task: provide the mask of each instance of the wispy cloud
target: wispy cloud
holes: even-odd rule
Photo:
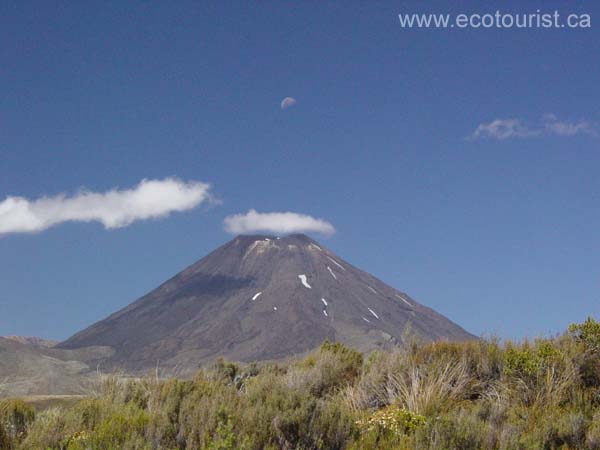
[[[184,182],[175,178],[167,178],[163,180],[142,180],[136,187],[126,190],[115,189],[101,193],[83,191],[73,196],[60,195],[32,200],[22,197],[10,196],[0,203],[0,234],[38,232],[64,222],[101,222],[106,229],[125,227],[136,221],[166,217],[171,213],[189,210],[211,199],[210,184],[195,181]]]
[[[596,126],[588,121],[582,120],[576,122],[560,121],[555,114],[547,114],[542,117],[541,123],[531,126],[524,124],[521,120],[513,118],[501,119],[496,119],[491,122],[480,124],[476,129],[469,137],[471,140],[482,139],[488,139],[503,140],[515,138],[529,138],[543,136],[556,136],[565,137],[583,134],[594,136],[598,135]]]
[[[524,138],[540,135],[540,130],[532,130],[522,124],[520,120],[516,119],[497,119],[489,123],[480,124],[471,136],[473,139],[482,138],[491,138],[499,140],[503,140],[511,138]]]
[[[543,126],[547,134],[551,134],[559,136],[572,136],[580,134],[585,134],[597,137],[598,133],[594,125],[587,121],[583,120],[572,122],[561,121],[553,114],[547,114],[543,116]]]
[[[296,104],[296,100],[294,98],[290,97],[286,97],[281,101],[280,106],[282,110],[284,110],[289,108],[295,105]]]
[[[253,209],[244,214],[240,214],[229,216],[224,219],[224,226],[226,231],[232,234],[248,234],[262,232],[278,234],[284,234],[304,232],[315,232],[327,235],[335,234],[335,229],[332,224],[322,219],[318,219],[307,215],[290,212],[282,212],[260,213]]]

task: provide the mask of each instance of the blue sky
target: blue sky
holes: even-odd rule
[[[513,338],[553,333],[589,315],[600,316],[600,178],[600,140],[597,135],[600,68],[600,32],[593,19],[600,18],[600,8],[592,2],[543,2],[544,11],[588,13],[593,17],[591,30],[407,30],[398,26],[398,13],[535,12],[536,7],[516,2],[464,2],[262,2],[258,6],[243,2],[107,2],[83,5],[45,2],[0,5],[0,202],[14,195],[32,201],[43,196],[74,195],[83,188],[95,192],[135,188],[142,179],[164,180],[169,177],[211,184],[213,200],[159,220],[142,220],[109,231],[100,223],[66,222],[36,233],[11,233],[0,236],[0,334],[36,335],[60,340],[131,302],[227,240],[223,218],[253,209],[262,212],[296,212],[327,220],[338,230],[332,237],[314,235],[337,254],[458,322],[471,332]],[[282,111],[280,101],[290,95],[298,103]]]

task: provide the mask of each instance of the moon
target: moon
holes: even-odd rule
[[[282,110],[288,109],[296,104],[296,100],[294,98],[290,97],[285,97],[281,102],[280,106]]]

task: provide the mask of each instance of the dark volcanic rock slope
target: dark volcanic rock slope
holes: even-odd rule
[[[318,346],[326,339],[341,341],[364,351],[400,342],[408,326],[414,334],[428,340],[443,339],[456,340],[473,339],[471,335],[454,323],[372,276],[352,266],[307,236],[293,235],[283,238],[268,236],[240,236],[218,249],[124,309],[80,332],[61,344],[61,349],[94,346],[110,346],[116,351],[109,364],[131,370],[143,370],[157,365],[192,370],[204,361],[221,356],[228,359],[244,361],[276,359],[304,352]]]

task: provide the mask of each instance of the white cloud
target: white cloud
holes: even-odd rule
[[[206,201],[211,200],[210,184],[198,182],[186,182],[173,178],[167,178],[163,180],[142,180],[134,189],[122,190],[115,189],[101,193],[83,191],[69,198],[63,194],[52,197],[44,197],[33,200],[10,196],[0,203],[0,234],[36,232],[45,230],[52,226],[68,221],[83,222],[101,222],[107,230],[126,226],[136,221],[166,217],[171,213],[189,210]]]
[[[285,97],[281,102],[280,106],[282,110],[284,110],[293,106],[296,104],[296,100],[294,98],[290,97]]]
[[[560,121],[555,114],[547,114],[542,117],[541,124],[533,127],[528,126],[518,119],[496,119],[491,122],[479,125],[469,138],[474,139],[486,138],[490,139],[503,140],[513,138],[527,138],[543,136],[554,136],[567,137],[582,134],[593,136],[598,136],[596,126],[589,122],[584,120],[573,122]]]
[[[540,135],[540,130],[532,130],[523,125],[519,119],[497,119],[487,124],[480,124],[470,138],[476,139],[479,138],[490,138],[499,140],[503,140],[511,138],[524,138]]]
[[[583,120],[576,122],[559,121],[555,114],[546,114],[543,118],[543,123],[546,133],[561,136],[573,136],[579,134],[585,134],[595,136],[597,136],[597,132],[593,125],[587,121]]]
[[[327,235],[335,234],[335,229],[332,224],[322,219],[314,218],[310,216],[291,212],[260,213],[252,209],[245,214],[240,214],[229,216],[224,219],[225,230],[232,234],[249,234],[263,232],[278,234],[284,234],[306,232],[315,232]]]

